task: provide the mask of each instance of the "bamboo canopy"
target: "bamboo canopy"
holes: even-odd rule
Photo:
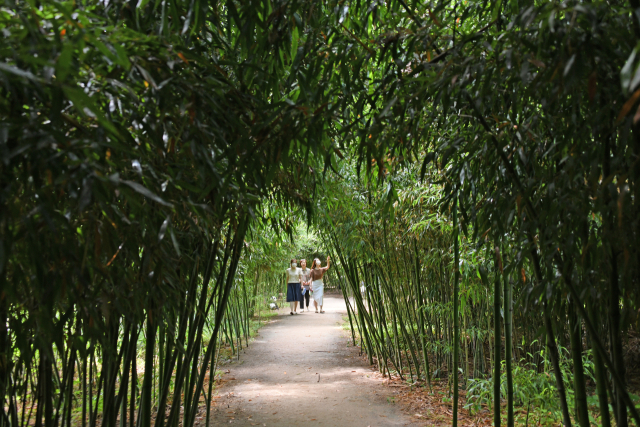
[[[636,356],[640,319],[640,73],[638,1],[412,1],[176,0],[4,0],[0,5],[0,343],[0,426],[189,427],[204,415],[208,427],[216,370],[226,358],[237,356],[283,289],[283,272],[290,258],[332,256],[336,263],[326,281],[346,298],[352,340],[382,373],[427,389],[445,383],[456,426],[460,411],[491,411],[495,426],[530,422],[616,426],[640,425]]]

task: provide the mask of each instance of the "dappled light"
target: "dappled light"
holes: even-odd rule
[[[277,405],[302,406],[306,421],[339,425],[517,425],[640,426],[640,1],[566,0],[455,1],[265,0],[138,0],[2,0],[0,12],[0,427],[191,427],[233,422],[243,425],[292,425],[297,419]],[[237,393],[262,395],[261,400],[232,398]],[[285,388],[293,373],[307,379]],[[317,258],[320,269],[300,270],[303,258],[310,269]],[[264,395],[280,395],[281,403],[265,400]]]

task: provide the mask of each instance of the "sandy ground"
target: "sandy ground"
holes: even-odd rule
[[[344,300],[340,297],[325,296],[325,314],[315,314],[312,304],[309,312],[292,316],[282,310],[274,322],[263,327],[254,341],[240,356],[240,360],[220,367],[227,372],[222,378],[226,381],[218,391],[219,396],[212,411],[212,426],[222,423],[244,426],[277,426],[312,425],[357,427],[362,426],[390,426],[411,425],[411,420],[393,403],[391,391],[382,385],[379,378],[359,355],[359,350],[353,346],[348,335],[341,327],[346,310]]]

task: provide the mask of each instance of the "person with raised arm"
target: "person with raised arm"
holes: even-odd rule
[[[313,291],[314,305],[316,309],[316,313],[318,313],[318,306],[320,306],[320,313],[324,314],[323,307],[323,300],[324,288],[323,277],[325,273],[330,267],[330,257],[328,256],[326,260],[327,264],[325,267],[321,267],[321,263],[318,258],[314,259],[312,264],[311,271],[311,290]]]

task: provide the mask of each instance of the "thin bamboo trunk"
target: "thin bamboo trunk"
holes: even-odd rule
[[[458,409],[459,401],[458,378],[459,352],[459,282],[460,278],[459,261],[459,240],[458,231],[457,194],[453,206],[453,228],[454,250],[454,281],[453,304],[453,314],[454,330],[453,347],[454,351],[453,358],[453,427],[457,427],[458,423]]]
[[[563,423],[565,427],[571,427],[571,420],[567,403],[564,382],[562,373],[560,369],[559,358],[559,353],[557,347],[550,314],[550,310],[546,301],[545,303],[544,313],[545,321],[545,325],[547,336],[547,343],[549,350],[551,361],[556,379],[556,383],[558,392],[563,419]]]
[[[614,411],[617,427],[628,427],[627,408],[622,396],[626,391],[625,377],[626,371],[624,364],[621,334],[620,327],[621,318],[620,313],[620,293],[618,279],[617,259],[612,247],[611,252],[611,289],[609,297],[609,323],[613,365],[620,380],[620,384],[616,384],[614,388],[615,392]]]
[[[609,327],[612,363],[619,381],[614,384],[614,399],[613,401],[614,411],[617,427],[628,427],[627,413],[627,409],[622,396],[626,393],[625,374],[625,370],[622,352],[622,347],[620,331],[620,293],[617,260],[617,254],[612,244],[604,248],[610,263],[610,272],[609,307]],[[604,145],[604,156],[602,164],[604,176],[608,177],[612,174],[611,169],[611,155],[613,150],[611,146],[612,142],[610,137],[606,137]],[[606,218],[605,229],[606,237],[612,241],[617,240],[616,235],[615,214],[608,210],[604,213]],[[603,198],[605,206],[609,206],[611,197],[607,187],[609,186],[603,186]]]
[[[507,392],[507,427],[514,427],[514,397],[512,359],[513,359],[512,354],[513,347],[512,338],[512,315],[513,311],[512,302],[512,286],[507,272],[503,272],[504,290],[504,306],[505,340],[505,358],[506,364],[505,368],[506,372]],[[503,263],[506,263],[506,259],[503,255]]]
[[[579,317],[574,306],[575,302],[571,301],[568,307],[569,312],[570,328],[571,352],[574,370],[574,389],[576,404],[576,411],[578,423],[581,427],[590,427],[587,402],[586,385],[582,360],[582,329]]]
[[[468,340],[467,323],[467,317],[464,313],[462,316],[463,320],[464,343],[465,351],[465,367],[464,371],[465,377],[465,388],[468,384],[469,378],[468,365],[469,367],[469,350],[468,352],[469,346]]]
[[[500,427],[501,423],[501,408],[500,404],[501,400],[500,378],[501,366],[500,356],[502,352],[501,349],[501,318],[500,314],[501,300],[501,291],[499,271],[501,264],[499,257],[498,246],[496,246],[495,270],[494,291],[494,343],[493,362],[494,366],[493,379],[494,423],[494,427]]]
[[[147,313],[147,329],[145,355],[145,370],[142,388],[141,400],[140,404],[138,426],[141,427],[150,427],[151,423],[152,388],[153,365],[156,330],[157,326],[154,321],[154,317],[153,309],[149,309]]]
[[[70,372],[68,372],[68,394],[66,398],[65,406],[67,419],[66,422],[67,427],[71,427],[71,420],[73,399],[74,381],[74,368],[76,364],[76,350],[72,347],[71,351],[70,360]],[[17,419],[12,423],[15,427],[17,424]]]
[[[130,400],[129,404],[130,408],[129,413],[129,427],[134,427],[136,424],[135,414],[136,410],[137,390],[137,339],[133,350],[134,351],[131,362],[131,375],[132,373],[131,383]]]
[[[87,387],[87,358],[86,356],[82,358],[82,380],[81,378],[82,386],[82,410],[81,427],[86,427],[87,419],[86,420],[87,412],[87,392],[88,394]]]
[[[94,347],[93,343],[90,344],[89,357],[89,396],[88,400],[89,408],[88,406],[89,411],[88,416],[89,414],[89,425],[93,427],[93,393],[94,371]]]
[[[599,403],[600,415],[600,420],[602,427],[611,427],[611,424],[607,394],[607,383],[605,367],[600,354],[592,345],[592,351],[594,363],[596,382],[596,389]],[[590,316],[597,328],[600,329],[600,322],[598,313],[594,307],[593,301],[590,305]]]

